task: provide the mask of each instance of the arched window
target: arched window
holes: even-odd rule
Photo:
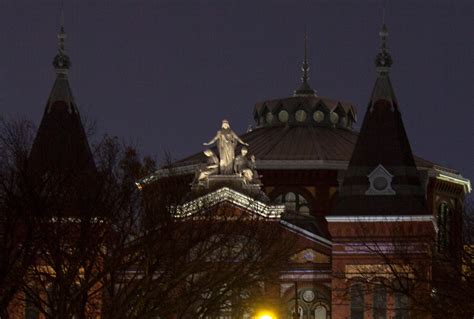
[[[327,319],[327,309],[326,307],[322,305],[318,305],[314,310],[314,318],[317,319]]]
[[[374,286],[373,295],[373,318],[376,319],[386,319],[387,317],[387,298],[386,289],[383,285],[379,284],[378,284]]]
[[[437,216],[437,224],[438,228],[437,241],[437,246],[439,251],[443,250],[449,247],[450,231],[451,218],[450,213],[450,207],[446,202],[442,202],[438,207]]]
[[[350,305],[350,314],[351,312],[350,318],[353,319],[363,319],[364,317],[364,313],[365,309],[364,300],[365,291],[364,287],[362,283],[355,283],[351,285],[350,292],[350,296],[351,300]]]
[[[278,203],[285,204],[286,208],[290,211],[296,212],[305,215],[309,215],[310,211],[309,204],[307,200],[303,195],[293,192],[289,192],[285,194],[282,194],[276,197],[276,202]]]
[[[300,306],[298,306],[298,317],[296,318],[301,319],[305,318],[304,317],[304,311],[302,307]],[[291,315],[290,318],[294,318],[295,311],[294,307],[291,311]]]

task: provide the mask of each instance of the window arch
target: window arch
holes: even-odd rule
[[[365,306],[364,302],[365,290],[363,283],[358,282],[351,284],[350,291],[350,318],[353,319],[363,319],[364,317]]]
[[[311,210],[308,199],[304,196],[297,192],[292,191],[278,195],[275,199],[275,202],[281,204],[285,204],[286,208],[290,211],[296,212],[303,215],[309,215]]]
[[[438,207],[437,214],[437,224],[438,228],[437,239],[437,243],[438,251],[444,250],[449,247],[450,239],[450,232],[451,220],[450,207],[447,202],[441,202]]]
[[[319,285],[313,285],[303,284],[302,288],[298,289],[297,296],[298,314],[296,317],[299,319],[326,319],[331,318],[330,295],[330,290],[326,287]],[[285,293],[287,301],[287,310],[286,315],[282,318],[289,319],[294,319],[295,315],[295,297],[293,289],[290,289]]]

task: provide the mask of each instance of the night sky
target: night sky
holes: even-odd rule
[[[68,36],[66,48],[71,59],[70,82],[83,117],[97,120],[100,135],[106,133],[119,136],[139,147],[143,154],[150,154],[160,160],[166,150],[176,159],[204,149],[201,143],[213,137],[223,118],[227,118],[236,132],[243,133],[253,121],[253,106],[258,101],[289,96],[299,84],[305,26],[309,35],[309,53],[311,68],[311,84],[319,96],[352,102],[357,107],[360,126],[376,76],[373,62],[379,46],[378,32],[381,26],[384,1],[336,0],[290,1],[185,1],[65,0],[65,29]],[[389,48],[394,60],[391,77],[414,153],[436,163],[459,170],[463,176],[474,179],[474,0],[440,1],[389,1],[386,17],[389,34]],[[57,38],[61,1],[23,0],[0,0],[0,114],[25,117],[38,125],[55,76],[51,62],[57,50]]]

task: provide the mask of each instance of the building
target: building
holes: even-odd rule
[[[384,25],[380,33],[381,45],[376,61],[376,78],[371,98],[365,111],[360,132],[351,129],[357,120],[357,108],[350,103],[318,96],[309,84],[309,65],[306,53],[302,67],[302,83],[292,96],[257,103],[253,111],[256,127],[239,137],[256,159],[254,164],[260,176],[259,182],[247,184],[244,177],[235,175],[232,166],[227,174],[214,172],[205,177],[207,184],[203,187],[196,187],[198,194],[187,199],[180,209],[184,214],[199,214],[199,201],[206,197],[212,204],[227,203],[237,211],[257,214],[263,211],[295,239],[296,248],[289,264],[279,275],[280,285],[270,292],[278,305],[276,310],[282,318],[291,318],[297,309],[299,319],[348,318],[406,318],[410,309],[404,296],[376,286],[382,280],[391,280],[393,270],[386,257],[400,265],[399,271],[409,278],[414,269],[405,269],[402,258],[394,253],[395,243],[403,242],[421,263],[419,271],[432,276],[428,245],[430,238],[436,238],[440,247],[447,247],[460,240],[458,232],[451,230],[460,229],[464,196],[471,191],[470,181],[462,177],[458,172],[413,155],[402,121],[403,102],[398,103],[389,75],[392,62],[387,46],[388,30]],[[84,171],[86,176],[94,176],[95,166],[67,77],[70,62],[64,51],[64,32],[61,28],[59,53],[53,61],[57,74],[31,154],[32,164],[40,173],[58,169]],[[197,171],[207,159],[201,152],[176,162],[139,181],[139,187],[147,187],[164,179],[179,179],[180,183],[191,184]],[[431,293],[431,286],[417,287],[417,294]],[[373,277],[373,285],[369,288],[365,280],[367,275]],[[83,200],[74,205],[81,214]],[[37,318],[36,314],[25,312],[26,318]]]
[[[262,188],[273,203],[285,205],[286,211],[281,216],[281,225],[307,241],[299,244],[291,268],[280,273],[279,311],[282,318],[292,318],[296,304],[299,309],[299,318],[406,318],[418,315],[426,318],[426,312],[417,315],[402,290],[395,287],[394,278],[403,275],[408,281],[415,272],[425,274],[424,283],[416,287],[415,296],[430,295],[432,287],[430,282],[434,272],[431,263],[431,239],[436,238],[438,249],[454,248],[454,243],[459,243],[464,196],[471,191],[470,181],[462,177],[458,172],[413,155],[402,120],[403,102],[399,103],[390,79],[392,60],[387,44],[388,32],[384,24],[380,32],[381,45],[375,60],[376,74],[373,91],[363,118],[360,133],[351,128],[357,120],[357,108],[350,103],[318,96],[309,84],[309,66],[306,54],[302,66],[302,83],[292,96],[257,103],[252,111],[257,127],[240,136],[256,159],[256,168],[261,176]],[[191,182],[195,170],[205,159],[204,154],[195,154],[173,164],[140,181],[141,185],[157,183],[164,179],[178,176],[183,182]],[[419,269],[405,269],[407,260],[418,265]],[[220,201],[232,201],[229,197]]]

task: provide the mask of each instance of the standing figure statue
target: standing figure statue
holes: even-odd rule
[[[219,154],[219,162],[220,174],[225,175],[232,175],[235,155],[235,149],[238,143],[248,146],[248,144],[242,141],[231,129],[228,121],[223,119],[221,128],[213,139],[207,143],[204,143],[204,145],[210,145],[217,142],[217,146]]]

